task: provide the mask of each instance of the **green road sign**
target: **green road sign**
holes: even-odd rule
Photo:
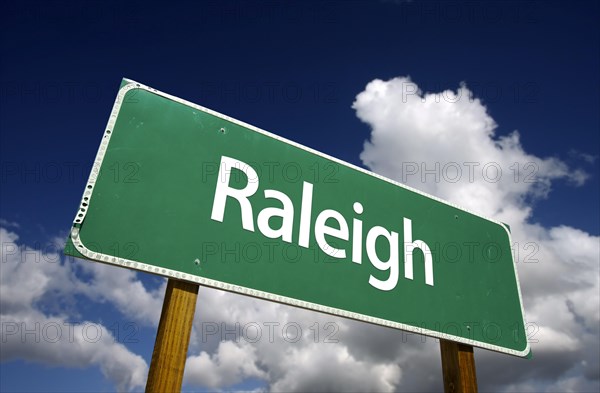
[[[504,225],[234,119],[129,80],[123,80],[71,230],[67,254],[287,304],[520,356],[529,354],[518,280],[512,256],[510,233]]]

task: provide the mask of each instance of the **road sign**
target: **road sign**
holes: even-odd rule
[[[521,356],[529,354],[519,285],[512,256],[510,232],[505,225],[237,120],[129,80],[123,80],[73,224],[66,250],[67,254],[318,311]]]

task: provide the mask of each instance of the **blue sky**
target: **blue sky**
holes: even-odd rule
[[[80,325],[86,321],[110,328],[118,349],[106,344],[107,351],[127,351],[123,358],[149,363],[155,332],[156,312],[139,313],[116,295],[103,294],[115,279],[141,284],[140,297],[146,306],[160,304],[163,280],[140,273],[125,276],[117,268],[89,267],[89,262],[67,259],[49,263],[57,244],[68,232],[120,82],[127,77],[246,122],[341,159],[398,179],[394,157],[386,155],[385,145],[396,146],[414,161],[431,162],[461,158],[461,145],[449,145],[447,155],[435,156],[437,150],[424,147],[436,142],[411,123],[388,141],[377,108],[384,104],[369,95],[368,84],[378,78],[390,92],[399,85],[391,80],[415,83],[424,98],[430,93],[470,91],[480,106],[493,121],[496,141],[518,129],[520,138],[516,147],[493,150],[484,136],[477,134],[471,156],[488,151],[503,157],[506,176],[512,175],[510,164],[541,163],[535,174],[545,186],[543,192],[517,187],[506,192],[505,206],[524,214],[491,211],[486,214],[514,219],[524,241],[536,242],[549,265],[521,273],[532,291],[525,294],[526,314],[533,315],[547,343],[566,334],[565,349],[547,348],[540,338],[541,358],[514,372],[516,386],[493,379],[493,362],[517,361],[482,354],[480,384],[492,390],[529,389],[581,389],[598,388],[598,357],[581,348],[598,349],[598,314],[567,305],[565,317],[545,320],[545,291],[556,291],[551,277],[540,278],[541,271],[559,273],[560,262],[582,264],[586,276],[598,275],[600,114],[598,2],[469,2],[401,1],[357,2],[144,2],[4,2],[1,7],[0,177],[0,223],[3,229],[3,296],[10,296],[9,287],[19,275],[17,268],[6,268],[10,262],[23,263],[24,249],[38,250],[42,268],[44,279],[57,283],[20,306],[29,323],[57,318]],[[118,385],[118,373],[102,368],[111,363],[75,357],[67,362],[45,354],[44,343],[13,343],[3,344],[0,388],[4,391],[109,391],[118,388],[141,389],[135,384]],[[221,379],[189,378],[186,389],[292,389],[294,375],[259,362],[256,370],[227,371],[216,355],[239,349],[246,356],[267,356],[263,346],[233,348],[213,343],[206,347],[192,343],[190,355],[211,364]],[[349,350],[357,364],[388,374],[388,385],[364,385],[371,390],[416,389],[400,357],[367,355],[376,345],[359,341],[366,351]],[[234,307],[249,305],[264,310],[249,318],[260,321],[282,313],[310,325],[329,321],[327,317],[274,308],[278,306],[225,294]],[[598,303],[597,280],[577,288],[591,288],[592,298],[569,287],[560,287],[561,304]],[[462,200],[446,185],[415,181],[412,186],[471,207],[476,201]],[[410,136],[423,143],[422,155],[401,148]],[[2,301],[3,322],[15,322],[13,310]],[[434,122],[433,114],[414,104],[430,124],[445,124],[443,117]],[[572,363],[556,360],[550,355],[559,350],[571,354]],[[487,184],[481,187],[500,196],[507,189]],[[209,303],[221,296],[203,289]],[[578,328],[587,331],[585,338],[573,338]],[[439,373],[433,369],[431,386],[439,382]],[[435,345],[428,342],[425,349],[437,356]],[[62,283],[89,288],[60,289]],[[18,245],[20,255],[16,254],[4,245]],[[373,335],[381,332],[372,327],[360,327]],[[329,347],[317,356],[327,357],[333,349]],[[122,338],[132,331],[136,342]],[[421,348],[417,338],[409,348]],[[444,132],[460,134],[460,130],[449,128]],[[568,253],[573,243],[579,252]],[[576,366],[582,358],[588,366]]]

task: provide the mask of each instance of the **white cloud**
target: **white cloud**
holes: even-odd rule
[[[577,229],[565,226],[546,228],[530,222],[532,215],[531,200],[548,197],[553,182],[562,179],[576,185],[582,185],[588,177],[583,171],[572,168],[557,158],[541,158],[526,152],[520,142],[518,131],[502,136],[496,135],[496,124],[483,104],[463,85],[455,91],[448,90],[440,93],[424,93],[408,78],[396,78],[388,81],[374,80],[357,97],[353,105],[358,117],[372,129],[370,141],[366,142],[361,157],[365,165],[374,171],[498,220],[509,223],[516,246],[516,256],[527,318],[530,323],[530,338],[537,341],[532,344],[534,360],[522,361],[479,350],[480,385],[491,390],[542,390],[573,386],[593,386],[598,390],[598,372],[590,367],[598,367],[599,339],[598,332],[600,303],[599,292],[600,238]],[[498,361],[504,363],[513,373],[497,374]]]
[[[131,273],[119,268],[121,274],[112,274],[107,266],[89,269],[88,276],[93,284],[86,283],[77,275],[75,265],[55,252],[33,249],[18,243],[18,235],[0,227],[0,319],[2,327],[2,350],[0,356],[2,362],[18,359],[50,365],[78,368],[96,366],[121,392],[144,386],[148,367],[144,359],[130,351],[114,337],[109,329],[101,324],[90,321],[72,322],[73,318],[77,318],[77,312],[69,307],[75,295],[96,296],[104,289],[106,299],[122,306],[124,312],[140,321],[150,320],[157,315],[123,306],[122,297],[137,306],[154,305],[155,295],[144,290],[139,281],[135,280]],[[121,294],[112,287],[124,279],[128,285],[122,288],[132,288],[129,293]]]
[[[0,218],[0,226],[2,226],[8,228],[19,228],[20,226],[19,224],[15,222],[9,221],[3,218]]]
[[[86,321],[75,324],[68,322],[65,318],[47,316],[35,310],[13,314],[0,314],[0,321],[2,328],[2,350],[0,356],[2,362],[18,359],[54,366],[61,366],[75,368],[98,366],[106,378],[115,383],[117,391],[127,391],[137,387],[143,387],[147,376],[147,364],[142,357],[131,352],[114,338],[109,329],[102,325]]]
[[[583,172],[570,170],[565,163],[555,158],[542,158],[526,153],[520,143],[520,137],[517,131],[505,136],[495,137],[496,123],[487,112],[486,107],[463,85],[455,91],[446,91],[439,93],[423,93],[414,82],[407,78],[396,78],[389,81],[373,80],[357,98],[353,105],[358,117],[372,127],[371,140],[366,142],[361,157],[365,165],[375,172],[422,190],[468,207],[485,215],[512,219],[515,213],[531,214],[526,204],[527,198],[547,196],[553,180],[562,178],[580,185],[587,177]],[[516,207],[520,212],[510,211]]]
[[[261,370],[257,365],[256,348],[248,344],[230,341],[224,341],[219,344],[216,353],[211,356],[203,351],[197,356],[188,357],[186,365],[186,373],[184,377],[186,382],[211,388],[224,387],[228,387],[236,384],[249,377],[265,379],[266,375],[265,371]]]
[[[245,378],[263,379],[272,391],[393,391],[402,376],[401,367],[388,362],[396,357],[394,349],[401,345],[400,332],[389,329],[377,330],[374,336],[368,329],[382,329],[356,322],[275,303],[271,303],[239,295],[201,287],[199,293],[189,356],[187,361],[184,383],[188,386],[201,386],[213,389],[225,389]],[[384,347],[391,350],[382,355],[367,349],[371,340],[377,340]],[[377,339],[382,336],[395,339],[392,344]],[[226,355],[229,363],[224,361]]]
[[[105,301],[111,303],[125,315],[129,316],[140,322],[148,325],[157,326],[160,316],[167,280],[162,280],[162,284],[154,290],[148,290],[138,278],[136,272],[132,270],[117,268],[93,262],[80,264],[81,269],[87,274],[91,275],[89,282],[81,283],[80,291],[94,301]]]
[[[569,152],[569,154],[572,158],[582,160],[588,164],[593,164],[598,160],[599,156],[597,155],[587,153],[578,151],[579,150],[571,149]]]
[[[282,378],[275,381],[271,386],[272,391],[300,392],[321,391],[370,392],[392,392],[401,379],[401,370],[398,365],[391,363],[379,363],[363,361],[359,361],[350,354],[347,347],[339,345],[327,345],[311,344],[290,351],[281,365],[286,371]]]

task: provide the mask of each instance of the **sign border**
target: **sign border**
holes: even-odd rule
[[[311,153],[421,195],[428,198],[484,219],[501,226],[507,233],[511,245],[512,243],[511,235],[506,225],[502,223],[390,179],[269,132],[233,118],[185,100],[157,90],[125,77],[121,83],[125,83],[119,90],[116,98],[86,185],[83,195],[70,232],[70,237],[77,252],[87,259],[103,263],[160,275],[170,278],[187,281],[201,285],[293,306],[360,321],[460,343],[520,357],[528,357],[531,351],[529,340],[523,352],[462,337],[357,313],[266,292],[210,279],[204,277],[152,265],[89,250],[82,242],[79,236],[79,229],[84,221],[96,181],[122,104],[127,92],[136,89],[144,90],[228,121]],[[525,317],[518,273],[511,253],[517,286],[520,307],[523,318],[523,334],[527,334]]]

